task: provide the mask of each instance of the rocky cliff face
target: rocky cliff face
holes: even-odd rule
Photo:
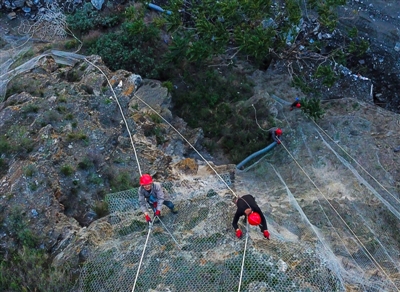
[[[228,191],[221,191],[217,200],[199,200],[189,196],[192,189],[205,189],[213,172],[181,136],[165,122],[170,123],[210,161],[218,159],[202,151],[202,129],[189,129],[183,120],[173,115],[170,110],[170,98],[166,89],[157,80],[145,80],[138,84],[138,76],[126,71],[110,72],[98,56],[91,56],[72,65],[60,65],[50,56],[41,59],[40,64],[10,80],[7,97],[0,105],[0,161],[1,251],[5,254],[18,237],[14,229],[16,213],[41,239],[40,247],[54,256],[53,265],[71,264],[75,268],[100,249],[106,250],[112,242],[115,246],[141,245],[145,229],[141,214],[137,212],[125,218],[127,226],[133,219],[138,223],[133,237],[115,240],[115,216],[106,215],[103,203],[108,194],[137,187],[139,171],[151,173],[157,180],[181,184],[188,193],[174,199],[184,210],[175,221],[168,222],[190,251],[198,249],[217,261],[231,259],[232,253],[242,252],[229,225],[235,209],[228,203],[233,195]],[[254,105],[258,114],[253,126],[265,127],[271,118],[283,125],[283,143],[246,172],[235,170],[233,164],[215,167],[218,173],[235,173],[234,190],[237,195],[253,193],[267,216],[272,239],[267,244],[261,240],[259,232],[251,231],[252,247],[262,254],[267,254],[290,263],[289,268],[303,276],[301,270],[312,270],[305,259],[308,251],[298,247],[323,246],[326,253],[318,253],[323,262],[331,262],[345,282],[348,291],[361,291],[365,287],[394,289],[388,282],[398,283],[399,213],[399,115],[375,105],[370,93],[372,87],[375,99],[382,97],[370,81],[349,76],[325,93],[322,104],[326,114],[317,124],[306,118],[300,110],[290,111],[286,103],[303,94],[291,87],[283,63],[274,63],[267,72],[255,71],[248,73],[255,85],[255,95],[247,102],[237,106],[248,107]],[[377,40],[387,45],[384,59],[376,55],[370,59],[376,68],[396,76],[396,43],[396,34],[390,33],[388,42],[384,35],[377,34]],[[361,7],[362,20],[372,26],[377,23],[369,13],[375,6],[366,1],[352,1],[353,8]],[[188,252],[184,263],[200,266],[204,263],[203,253],[198,258]],[[394,89],[397,83],[388,78],[384,89]],[[251,287],[255,290],[267,287],[253,280]],[[378,2],[388,8],[387,15],[395,11],[389,3]],[[164,263],[160,274],[172,268]],[[175,251],[170,253],[178,259],[181,254]],[[164,122],[149,106],[163,117]],[[202,271],[208,276],[212,270]],[[283,103],[272,97],[278,96]]]
[[[143,80],[125,71],[111,72],[104,66],[99,58],[94,56],[87,59],[101,68],[105,75],[85,60],[78,63],[73,67],[58,66],[51,57],[43,59],[41,64],[30,72],[20,75],[8,85],[17,91],[0,104],[1,152],[1,191],[4,249],[12,239],[7,221],[7,217],[16,208],[28,219],[36,233],[44,236],[43,247],[48,251],[60,249],[58,244],[81,228],[87,226],[99,217],[98,205],[104,197],[106,193],[121,190],[138,185],[139,172],[138,165],[143,173],[149,173],[159,179],[173,179],[172,165],[180,162],[191,151],[189,146],[153,112],[139,100],[141,99],[158,111],[195,146],[203,138],[201,129],[189,130],[183,120],[173,116],[169,110],[170,100],[167,90],[157,80]],[[124,121],[125,117],[132,136],[132,141]],[[134,142],[136,153],[131,149]]]
[[[99,254],[107,253],[111,246],[140,243],[143,226],[140,212],[103,217],[102,201],[109,194],[130,189],[138,185],[139,167],[161,181],[171,182],[183,191],[173,199],[184,209],[176,221],[166,222],[187,248],[188,265],[202,261],[198,251],[225,255],[229,262],[240,263],[240,258],[231,259],[232,246],[235,253],[239,252],[230,225],[234,209],[229,203],[235,195],[254,194],[268,218],[271,242],[267,244],[259,242],[259,234],[252,231],[250,236],[259,261],[265,253],[273,258],[271,265],[292,264],[293,280],[303,273],[296,268],[300,260],[303,267],[307,261],[306,254],[297,249],[297,255],[292,254],[290,246],[296,242],[329,248],[319,254],[334,263],[327,275],[331,275],[334,266],[344,269],[334,279],[345,278],[344,282],[358,292],[358,283],[353,276],[361,268],[365,273],[361,286],[366,286],[379,268],[367,255],[372,254],[379,264],[394,261],[399,244],[397,233],[399,227],[398,206],[399,179],[398,158],[398,116],[373,105],[351,98],[322,102],[327,115],[317,124],[306,118],[300,110],[290,111],[287,105],[299,93],[290,88],[289,80],[277,64],[267,72],[256,71],[248,76],[255,82],[255,94],[246,106],[254,105],[260,115],[254,123],[260,126],[271,117],[283,125],[284,133],[281,144],[246,172],[235,170],[234,165],[214,167],[217,172],[235,176],[233,191],[217,191],[218,197],[206,188],[214,188],[209,178],[213,171],[188,145],[187,141],[201,151],[202,129],[190,129],[169,111],[170,100],[167,90],[154,80],[143,80],[129,72],[108,70],[97,56],[91,56],[71,66],[57,65],[52,57],[44,58],[38,67],[13,79],[8,87],[14,90],[0,106],[2,166],[1,178],[2,250],[6,251],[18,236],[14,232],[12,219],[17,211],[33,231],[42,238],[41,247],[53,255],[55,265],[69,264],[76,267]],[[381,287],[387,287],[397,268],[396,264],[376,279]],[[125,238],[115,238],[122,223],[133,226],[135,233]],[[171,252],[168,256],[178,259],[183,254]],[[205,188],[204,192],[194,194],[192,190]],[[355,87],[363,80],[354,80]],[[202,152],[211,161],[213,156]],[[216,223],[215,218],[220,218],[222,225]],[[160,257],[155,248],[153,256]],[[215,260],[221,263],[221,258],[214,256]],[[317,266],[317,258],[311,261]],[[368,85],[364,92],[368,96]]]

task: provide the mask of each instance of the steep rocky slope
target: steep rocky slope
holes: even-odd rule
[[[119,215],[124,223],[136,220],[135,232],[124,238],[116,238],[116,215],[105,215],[104,201],[107,195],[136,187],[139,174],[138,161],[142,172],[148,172],[161,181],[182,185],[182,193],[173,199],[185,210],[173,220],[166,214],[166,222],[182,245],[189,249],[184,264],[202,266],[204,253],[217,260],[226,259],[241,252],[243,243],[235,240],[230,224],[234,209],[230,201],[234,195],[228,190],[218,190],[218,199],[207,197],[207,186],[213,186],[209,177],[213,172],[175,131],[164,122],[138,98],[143,99],[177,129],[210,161],[228,163],[222,155],[204,153],[202,147],[202,129],[189,129],[183,120],[173,116],[169,108],[170,96],[157,80],[144,80],[139,88],[136,75],[126,71],[110,72],[97,56],[93,56],[72,66],[59,65],[50,57],[44,58],[40,66],[12,80],[8,87],[10,97],[0,104],[1,164],[0,196],[1,216],[1,251],[3,255],[21,238],[14,228],[17,217],[42,239],[38,247],[52,254],[54,265],[71,265],[79,275],[78,264],[90,263],[97,251],[107,251],[110,247],[142,246],[146,230],[140,213]],[[390,26],[397,23],[395,4],[388,1],[351,1],[351,9],[359,11],[356,18],[351,10],[343,11],[344,21],[351,11],[353,23],[361,22],[367,35],[372,29],[384,27],[387,34],[374,33],[373,46],[377,48],[367,61],[372,75],[359,71],[373,81],[348,76],[327,90],[321,98],[326,115],[316,125],[299,111],[289,111],[287,106],[295,97],[304,95],[291,87],[284,63],[273,63],[267,72],[258,71],[250,72],[249,77],[255,82],[255,95],[241,107],[256,107],[254,127],[264,127],[271,118],[284,128],[283,143],[246,172],[236,171],[233,189],[237,195],[253,193],[266,213],[272,236],[269,242],[263,241],[257,230],[251,230],[252,249],[275,259],[267,262],[273,266],[280,259],[286,261],[296,276],[310,276],[308,262],[317,262],[315,255],[331,264],[327,270],[345,283],[346,291],[398,291],[399,207],[399,115],[373,105],[384,102],[393,110],[397,105],[397,98],[388,99],[398,84],[398,53],[395,49],[398,32]],[[171,248],[170,243],[162,236],[161,248],[171,252],[162,254],[161,259],[175,258],[171,265],[163,263],[157,272],[161,275],[181,260],[179,251]],[[110,80],[133,135],[137,158],[115,97],[104,75],[89,62],[98,65]],[[253,280],[247,289],[253,291],[272,288]],[[233,173],[234,165],[223,165],[215,169],[220,173]],[[167,291],[170,287],[160,280],[157,291]],[[193,188],[203,191],[199,198],[191,197]],[[211,283],[210,270],[201,271]],[[187,287],[184,279],[176,279],[183,287]],[[198,248],[202,255],[189,253]],[[160,227],[157,233],[167,237]],[[273,95],[283,99],[283,103],[276,100]],[[129,266],[132,262],[120,260]],[[210,217],[201,215],[204,210]],[[279,280],[287,279],[281,274]]]
[[[255,83],[255,96],[240,106],[255,107],[254,127],[261,126],[272,117],[284,130],[283,142],[247,171],[235,171],[233,165],[215,167],[216,172],[234,177],[233,194],[228,190],[216,190],[219,197],[208,196],[207,188],[214,188],[209,176],[215,174],[166,121],[170,122],[191,144],[201,151],[202,129],[189,129],[182,120],[172,115],[168,108],[169,98],[167,90],[154,80],[144,80],[138,89],[140,77],[124,71],[110,72],[96,55],[76,63],[74,67],[57,65],[51,57],[44,58],[40,66],[12,80],[8,86],[18,91],[1,104],[2,164],[1,192],[2,224],[2,250],[6,251],[18,237],[11,219],[18,213],[34,232],[42,238],[41,247],[56,257],[52,264],[78,266],[118,243],[124,246],[129,242],[140,247],[143,236],[116,240],[118,222],[141,222],[140,212],[126,213],[116,221],[114,214],[98,219],[103,214],[101,203],[107,195],[136,187],[140,170],[151,173],[157,180],[174,183],[182,191],[173,198],[183,211],[175,221],[165,221],[187,250],[195,265],[199,259],[194,251],[225,254],[229,259],[231,252],[240,252],[241,244],[234,237],[230,224],[234,209],[230,202],[235,195],[254,194],[268,217],[272,241],[260,243],[259,233],[250,231],[256,258],[260,260],[258,253],[270,255],[274,266],[281,260],[297,266],[291,251],[292,245],[325,246],[322,252],[313,254],[331,262],[327,273],[335,285],[344,285],[358,291],[359,287],[376,285],[390,290],[397,281],[396,252],[399,246],[397,232],[399,225],[399,177],[397,144],[399,123],[397,114],[386,111],[372,104],[346,97],[322,103],[327,114],[317,124],[305,117],[300,110],[290,111],[287,104],[302,93],[290,88],[289,80],[277,63],[267,72],[256,71],[249,76]],[[369,95],[368,86],[359,86],[362,80],[354,80],[353,86],[358,86],[360,97]],[[308,274],[294,267],[290,278]],[[306,261],[306,254],[296,249],[300,262]],[[131,140],[120,111],[120,105],[132,136]],[[147,228],[136,223],[135,232],[144,232]],[[321,281],[317,276],[312,283],[317,287]],[[31,84],[42,85],[32,90],[26,87]],[[366,275],[359,279],[354,275],[361,271]],[[214,159],[209,154],[201,152],[209,161]],[[268,112],[266,116],[257,116],[257,112]],[[214,249],[213,244],[222,244],[221,248]],[[220,218],[222,225],[216,224],[215,218]],[[254,279],[245,285],[256,285]],[[164,117],[164,122],[152,109]],[[334,269],[342,271],[332,276]],[[311,261],[316,265],[318,260],[314,257]],[[204,188],[204,192],[191,193]],[[110,81],[100,72],[100,67]],[[188,155],[197,159],[185,159]],[[200,215],[207,210],[208,216]]]

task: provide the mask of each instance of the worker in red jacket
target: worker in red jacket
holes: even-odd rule
[[[272,138],[277,144],[281,144],[281,137],[282,133],[283,133],[281,129],[277,127],[272,127],[274,128],[269,129],[269,138]]]
[[[170,209],[172,213],[176,214],[178,212],[176,208],[172,202],[167,198],[162,189],[161,184],[157,182],[153,182],[152,177],[148,174],[143,174],[140,178],[140,186],[138,190],[139,200],[140,207],[144,214],[147,222],[152,222],[148,212],[148,206],[153,210],[155,216],[161,216],[161,211],[162,205],[166,205]]]
[[[290,111],[291,111],[295,108],[301,108],[301,104],[299,98],[296,98],[294,102],[291,104]]]
[[[256,226],[258,225],[265,238],[269,240],[270,235],[267,227],[267,223],[265,218],[261,210],[257,204],[254,197],[249,194],[240,197],[236,200],[237,210],[232,223],[233,228],[235,229],[236,235],[239,238],[241,238],[243,234],[241,230],[239,229],[238,224],[239,218],[244,215],[245,215],[250,225]]]

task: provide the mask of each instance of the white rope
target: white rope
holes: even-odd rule
[[[154,109],[147,103],[142,99],[135,94],[133,95],[142,102],[156,114],[167,124],[193,149],[202,159],[214,172],[218,177],[226,186],[232,193],[234,195],[237,197],[239,197],[218,173],[212,166],[201,154],[182,134],[172,125]]]
[[[142,175],[142,174],[139,161],[137,154],[136,148],[133,141],[132,135],[129,128],[124,114],[121,106],[117,97],[109,80],[104,72],[97,66],[85,58],[84,60],[99,70],[105,77],[116,101],[122,116],[125,125],[129,135],[131,144],[134,151],[135,157],[140,175]]]
[[[240,292],[242,280],[244,268],[245,259],[247,247],[248,238],[249,230],[249,224],[247,219],[246,230],[246,236],[244,250],[243,255],[241,268],[240,275],[239,283],[238,288],[238,292]]]
[[[147,236],[144,247],[139,263],[137,271],[134,282],[133,286],[131,291],[133,292],[135,289],[135,288],[137,281],[141,266],[146,249],[149,236],[151,232],[152,227],[152,223],[150,223],[150,224]]]
[[[155,216],[153,220],[155,220],[157,217],[160,222],[161,222],[165,229],[169,234],[173,240],[179,248],[180,249],[182,250],[182,248],[172,234],[168,229],[161,219],[160,218],[159,216]]]

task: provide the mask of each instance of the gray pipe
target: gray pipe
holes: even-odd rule
[[[252,154],[245,159],[236,166],[237,169],[240,170],[240,168],[244,165],[249,161],[257,156],[258,156],[267,152],[277,145],[277,142],[273,141],[275,142],[273,142],[265,148],[262,149]]]

